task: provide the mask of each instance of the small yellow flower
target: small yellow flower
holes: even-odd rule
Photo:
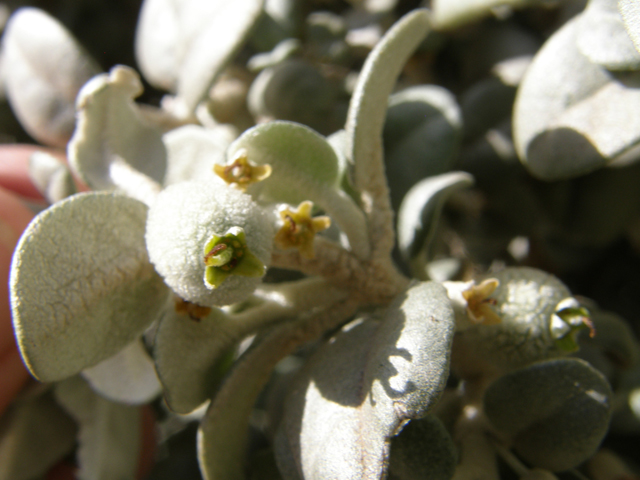
[[[501,323],[501,318],[495,311],[492,306],[496,304],[496,300],[489,297],[499,285],[499,281],[494,278],[484,280],[480,284],[471,286],[468,290],[462,292],[462,295],[467,302],[467,312],[470,319],[478,323],[489,325],[493,325]]]
[[[302,256],[310,259],[314,258],[315,254],[313,245],[315,234],[329,227],[331,222],[329,217],[323,216],[312,218],[311,213],[313,205],[311,201],[303,201],[295,211],[288,209],[280,210],[280,215],[283,222],[282,226],[276,234],[275,239],[276,244],[282,249],[297,248]]]
[[[247,150],[241,148],[237,153],[231,162],[226,165],[215,164],[213,168],[215,174],[222,178],[228,184],[233,184],[243,191],[251,184],[265,179],[270,176],[272,171],[271,166],[267,164],[263,165],[258,165],[248,160]]]

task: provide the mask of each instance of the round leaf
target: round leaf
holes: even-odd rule
[[[183,114],[188,115],[192,113],[200,100],[205,96],[218,75],[241,47],[259,18],[263,8],[263,0],[242,0],[230,2],[226,0],[146,0],[142,7],[136,37],[136,56],[144,74],[155,86],[176,92],[186,108]]]
[[[305,366],[292,386],[285,405],[285,411],[276,439],[276,449],[282,472],[297,472],[286,477],[310,480],[333,478],[382,478],[386,469],[390,440],[409,419],[423,417],[439,397],[447,380],[450,347],[453,336],[453,313],[444,289],[441,285],[431,282],[414,284],[394,301],[379,321],[363,319],[349,325],[315,353]]]
[[[593,62],[612,70],[637,70],[640,66],[640,53],[636,49],[632,40],[625,27],[617,5],[617,0],[590,0],[578,25],[577,44],[580,52]]]
[[[13,109],[22,125],[36,140],[49,145],[64,147],[71,136],[75,123],[75,101],[78,91],[90,78],[99,73],[100,69],[66,29],[56,20],[43,11],[36,8],[23,8],[16,11],[9,20],[3,36],[3,71],[9,100]]]
[[[161,386],[156,374],[153,362],[141,340],[136,340],[127,346],[115,355],[90,368],[85,369],[81,374],[94,390],[104,397],[115,402],[134,405],[148,403],[160,394]]]
[[[520,159],[534,176],[547,180],[556,180],[584,174],[610,163],[640,141],[640,114],[635,106],[640,102],[640,90],[636,87],[640,74],[636,72],[615,76],[604,68],[591,62],[577,48],[577,37],[582,16],[578,16],[567,23],[550,38],[534,58],[519,88],[514,109],[514,141]]]
[[[167,289],[149,262],[144,241],[144,228],[147,210],[145,205],[128,197],[104,193],[87,193],[72,196],[38,215],[25,231],[16,249],[11,269],[10,286],[15,331],[24,360],[34,376],[43,381],[54,381],[68,377],[113,355],[132,341],[156,318],[165,301]]]
[[[575,467],[595,453],[608,429],[611,412],[611,388],[602,374],[585,362],[577,359],[560,359],[537,363],[504,376],[493,383],[486,392],[484,398],[485,412],[495,427],[511,436],[517,453],[534,466],[560,472]]]

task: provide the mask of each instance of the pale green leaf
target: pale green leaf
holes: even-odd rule
[[[213,164],[223,162],[226,149],[235,138],[234,131],[224,126],[220,126],[214,129],[193,125],[188,125],[170,131],[162,137],[167,151],[167,169],[163,185],[169,185],[183,181],[201,179],[209,177],[214,179]]]
[[[34,152],[29,158],[29,177],[31,181],[41,193],[48,202],[52,204],[64,199],[76,192],[75,184],[70,170],[66,164],[56,157],[48,153],[42,152]]]
[[[10,286],[15,331],[24,360],[35,377],[43,381],[53,381],[68,377],[113,355],[134,340],[156,317],[164,304],[167,289],[149,262],[144,241],[144,229],[147,210],[146,205],[127,197],[106,193],[86,193],[72,196],[38,215],[25,231],[16,249],[11,270]]]
[[[56,385],[55,394],[58,401],[79,424],[78,441],[79,445],[77,454],[79,470],[76,474],[79,480],[118,480],[134,478],[137,469],[141,440],[141,408],[112,402],[97,395],[84,380],[76,376]]]
[[[169,407],[177,413],[186,414],[194,410],[211,398],[233,358],[233,349],[245,334],[243,325],[235,322],[219,309],[213,309],[211,313],[204,318],[196,319],[170,311],[165,314],[160,321],[155,339],[154,356],[156,367],[163,386],[165,399]]]
[[[67,30],[55,19],[43,11],[36,8],[23,8],[18,10],[11,16],[3,36],[3,71],[7,94],[13,110],[24,128],[37,140],[43,143],[64,148],[71,136],[75,123],[75,102],[76,96],[82,85],[99,72],[100,68],[90,57]]]
[[[34,395],[15,401],[0,421],[0,480],[31,480],[39,475],[44,475],[54,464],[72,451],[75,444],[76,432],[76,424],[55,401],[49,391],[42,394]]]
[[[456,447],[444,424],[434,415],[430,414],[423,418],[410,421],[402,430],[399,435],[392,438],[389,463],[389,480],[450,480],[453,476],[457,461],[457,454]]]
[[[611,412],[611,388],[603,375],[586,362],[576,359],[558,359],[534,364],[501,377],[490,386],[483,397],[486,415],[496,428],[510,436],[516,451],[522,458],[535,467],[545,468],[554,471],[561,471],[576,467],[596,452],[608,429]]]
[[[335,85],[325,78],[317,67],[310,63],[297,59],[291,59],[266,69],[261,72],[252,83],[247,99],[249,109],[255,118],[261,118],[287,120],[301,123],[321,132],[326,133],[332,132],[341,126],[343,119],[337,109],[336,101],[339,93]]]
[[[362,69],[350,103],[345,129],[347,131],[349,144],[347,157],[354,163],[354,183],[357,191],[363,191],[379,182],[383,182],[382,147],[382,136],[388,99],[399,75],[407,60],[426,35],[430,27],[430,13],[424,9],[417,9],[406,15],[389,30],[368,57]]]
[[[495,324],[471,323],[469,328],[460,333],[459,341],[465,354],[458,357],[454,368],[460,367],[460,373],[498,367],[507,370],[521,367],[536,361],[561,356],[567,353],[556,345],[551,323],[558,317],[554,314],[564,306],[576,306],[577,302],[572,298],[569,290],[558,278],[544,271],[528,267],[509,267],[486,277],[498,280],[499,285],[488,297],[491,303],[486,304],[500,319],[500,323]]]
[[[240,276],[232,274],[218,287],[214,288],[205,281],[204,248],[214,235],[221,236],[234,226],[244,229],[249,250],[266,266],[270,260],[274,232],[273,219],[269,211],[256,204],[249,196],[236,189],[227,186],[219,179],[206,180],[200,181],[181,182],[170,186],[161,192],[149,211],[146,232],[146,243],[150,259],[167,284],[183,299],[203,306],[228,305],[246,299],[261,282],[261,278]]]
[[[226,0],[146,0],[143,5],[136,34],[136,55],[144,75],[154,85],[177,93],[185,109],[180,115],[189,116],[197,105],[207,94],[210,87],[227,64],[242,46],[262,13],[264,0],[242,0],[230,2]]]
[[[301,478],[307,480],[384,478],[391,439],[409,419],[423,417],[438,400],[447,379],[450,350],[453,334],[453,313],[444,289],[441,285],[430,282],[414,284],[396,299],[378,321],[366,317],[348,325],[311,357],[291,386],[284,413],[276,438],[276,451],[283,475],[288,479]]]
[[[198,431],[198,455],[201,471],[206,480],[220,479],[229,480],[240,480],[244,478],[246,449],[250,414],[258,396],[268,380],[276,364],[304,342],[317,339],[322,333],[339,325],[355,313],[355,304],[349,300],[336,303],[329,302],[320,304],[332,306],[321,310],[312,315],[277,326],[269,332],[238,360],[210,405]]]
[[[640,115],[635,107],[640,101],[640,73],[636,72],[614,75],[603,67],[591,62],[577,49],[577,38],[582,16],[578,16],[567,23],[550,38],[534,58],[519,88],[514,109],[513,129],[515,145],[520,159],[534,176],[548,180],[556,180],[584,174],[610,163],[634,147],[640,140]]]
[[[137,74],[133,69],[123,66],[115,66],[109,73],[96,76],[81,89],[77,100],[78,120],[76,129],[68,147],[68,153],[70,164],[83,180],[94,189],[109,189],[119,188],[131,196],[150,203],[159,189],[159,183],[163,181],[166,169],[166,150],[162,140],[161,128],[145,120],[133,99],[142,93],[142,84]]]
[[[447,89],[434,85],[423,85],[408,88],[390,96],[384,129],[384,139],[386,171],[391,193],[392,206],[397,210],[406,192],[421,179],[448,171],[455,160],[462,135],[462,123],[461,112],[454,96]]]
[[[578,48],[582,54],[589,58],[593,62],[612,70],[637,70],[640,66],[640,53],[636,49],[632,40],[625,28],[618,6],[617,0],[590,0],[578,24],[577,41]]]
[[[551,3],[547,0],[458,0],[454,1],[450,0],[433,0],[431,5],[433,10],[433,20],[434,28],[440,30],[446,30],[458,28],[468,23],[475,22],[500,11],[504,12],[516,8],[521,8],[539,5],[546,3]]]
[[[471,186],[473,182],[473,177],[465,172],[451,172],[424,179],[411,188],[404,198],[398,212],[398,224],[397,228],[398,246],[403,257],[408,260],[423,252],[424,256],[434,234],[440,214],[444,204],[451,194],[458,190]]]
[[[636,50],[640,52],[640,6],[636,0],[618,0],[618,8],[622,16],[623,21],[628,33],[632,39],[636,48]]]
[[[284,202],[295,205],[309,199],[323,209],[339,226],[348,236],[351,247],[358,256],[365,259],[369,253],[369,246],[366,234],[366,222],[362,212],[351,198],[338,187],[341,179],[340,161],[334,150],[325,138],[307,126],[288,121],[275,121],[260,125],[246,131],[229,147],[226,158],[231,159],[242,149],[246,151],[248,160],[260,165],[269,164],[273,170],[270,177],[249,186],[247,192],[259,201],[268,202]]]
[[[153,362],[141,340],[137,339],[115,355],[92,367],[86,369],[81,372],[82,377],[86,380],[97,393],[106,398],[115,402],[134,405],[148,403],[161,393],[161,386],[157,377]]]

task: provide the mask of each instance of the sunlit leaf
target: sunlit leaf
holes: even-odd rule
[[[216,78],[244,43],[262,12],[264,0],[243,0],[230,2],[226,0],[146,0],[142,7],[136,37],[136,55],[142,71],[146,78],[156,86],[177,93],[185,106],[184,116],[192,114],[199,101],[205,96]]]
[[[534,176],[548,180],[556,180],[584,174],[610,163],[623,155],[640,141],[640,115],[634,106],[640,101],[640,73],[634,72],[615,75],[604,68],[589,61],[577,48],[577,37],[583,16],[578,16],[567,23],[550,38],[536,55],[519,88],[514,109],[514,141],[520,159]]]
[[[168,290],[149,262],[144,241],[144,229],[147,210],[144,204],[127,197],[105,193],[88,193],[73,195],[37,216],[22,236],[13,259],[10,283],[14,326],[23,357],[34,376],[44,382],[66,378],[111,356],[134,340],[156,317],[164,304]]]
[[[365,318],[351,323],[314,354],[293,384],[286,402],[285,411],[276,439],[276,451],[283,475],[288,479],[299,478],[310,480],[332,478],[383,478],[386,467],[391,439],[408,420],[424,416],[439,398],[447,378],[450,346],[453,336],[453,314],[443,286],[435,283],[416,283],[397,298],[379,320]]]
[[[625,28],[618,6],[617,0],[590,0],[578,25],[577,44],[581,53],[586,56],[593,62],[613,70],[637,70],[640,66],[640,53],[636,49],[630,36]]]
[[[102,190],[121,189],[131,196],[149,203],[159,188],[158,183],[163,181],[166,169],[166,152],[160,127],[151,124],[143,118],[133,99],[142,93],[142,84],[136,72],[129,67],[117,66],[112,69],[109,74],[102,74],[95,77],[82,88],[77,99],[78,119],[76,130],[68,146],[68,152],[70,164],[85,182],[94,189]]]
[[[36,140],[49,145],[64,147],[71,136],[75,123],[75,101],[77,93],[85,82],[100,72],[99,66],[95,63],[67,30],[55,19],[43,11],[36,8],[23,8],[16,11],[10,19],[3,36],[3,74],[9,100],[13,109],[22,125]]]
[[[92,367],[83,370],[81,374],[94,390],[102,396],[115,402],[134,405],[148,403],[160,394],[161,386],[156,374],[153,362],[141,340],[137,339],[113,356]]]

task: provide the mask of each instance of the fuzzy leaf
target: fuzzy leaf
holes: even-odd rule
[[[538,5],[544,3],[544,0],[458,0],[454,1],[446,0],[434,0],[432,3],[434,28],[441,30],[447,30],[456,28],[468,23],[480,20],[485,17],[492,15],[498,8],[521,8]]]
[[[340,161],[334,150],[325,138],[310,128],[293,122],[277,121],[263,124],[246,131],[229,147],[227,158],[231,158],[242,149],[246,150],[248,160],[259,165],[269,164],[272,169],[271,176],[248,187],[247,192],[260,201],[269,202],[284,202],[295,205],[309,199],[325,210],[347,234],[353,250],[362,258],[367,258],[369,251],[365,219],[361,211],[349,196],[338,188],[341,178]]]
[[[447,380],[450,349],[453,333],[453,313],[442,285],[431,283],[416,283],[394,300],[380,321],[362,319],[349,325],[313,355],[292,385],[276,440],[276,451],[283,476],[288,479],[301,478],[311,480],[331,478],[359,479],[384,477],[391,439],[409,419],[423,417],[439,397]]]
[[[515,449],[521,457],[534,466],[560,472],[575,467],[595,453],[608,429],[611,412],[611,388],[602,374],[585,362],[577,359],[560,359],[537,363],[501,377],[490,386],[484,396],[485,413],[496,428],[512,437]]]
[[[424,179],[409,190],[401,204],[398,214],[398,246],[404,258],[409,259],[428,247],[435,230],[440,213],[445,202],[452,193],[473,184],[473,177],[465,172],[451,172]]]
[[[94,390],[102,396],[115,402],[133,405],[148,403],[160,394],[161,386],[157,377],[153,362],[141,340],[137,339],[115,355],[90,368],[83,370],[81,374]]]
[[[42,194],[48,202],[52,204],[62,200],[75,193],[76,189],[71,172],[67,165],[53,155],[43,152],[35,151],[29,158],[29,178]]]
[[[382,176],[382,136],[388,99],[399,75],[409,57],[424,38],[430,27],[430,17],[427,9],[417,9],[406,15],[389,30],[368,57],[362,69],[350,103],[345,129],[348,136],[348,157],[354,164],[354,183],[357,190],[365,190],[373,176]],[[374,182],[383,181],[382,178],[375,178]]]
[[[173,311],[167,312],[160,321],[155,339],[154,356],[156,367],[164,389],[165,400],[173,411],[183,414],[189,413],[211,398],[222,377],[230,365],[229,355],[236,343],[243,339],[244,329],[229,319],[225,313],[218,309],[213,309],[209,315],[198,320],[191,319],[186,315],[181,315]],[[178,363],[175,358],[181,358]]]
[[[136,55],[143,74],[155,86],[177,93],[186,108],[184,115],[191,114],[201,99],[205,97],[216,78],[244,43],[262,12],[264,0],[240,0],[232,2],[225,0],[146,0],[142,7],[136,37]]]
[[[633,42],[637,51],[640,52],[640,5],[634,0],[618,0],[618,8],[622,16],[625,27]]]
[[[141,115],[133,99],[142,93],[142,85],[136,72],[129,67],[119,66],[113,68],[109,74],[102,74],[94,78],[82,88],[77,99],[78,119],[77,127],[68,147],[68,152],[70,164],[84,181],[95,190],[119,188],[134,198],[146,200],[153,196],[159,189],[158,183],[163,181],[166,169],[166,150],[162,140],[162,133],[159,127],[149,124]]]
[[[127,197],[105,193],[87,193],[72,196],[38,215],[25,231],[17,247],[13,260],[10,281],[14,326],[23,357],[33,375],[42,381],[54,381],[68,377],[113,355],[132,341],[156,318],[167,294],[166,288],[148,260],[144,240],[144,228],[147,209],[144,204]]]
[[[384,129],[384,138],[386,172],[391,192],[392,205],[396,211],[407,191],[421,179],[448,171],[455,159],[461,139],[462,127],[461,113],[454,96],[446,89],[433,85],[421,85],[403,90],[390,96]]]
[[[140,447],[141,420],[140,408],[112,402],[95,394],[84,380],[77,376],[56,385],[55,390],[56,397],[59,402],[79,424],[78,440],[79,446],[77,455],[79,467],[77,474],[78,480],[117,480],[134,478],[137,467]]]
[[[516,149],[521,160],[534,176],[547,180],[555,180],[584,174],[610,163],[640,142],[640,115],[636,106],[640,100],[640,73],[636,72],[615,75],[602,67],[589,61],[577,48],[577,37],[582,16],[578,16],[567,23],[550,38],[534,58],[519,88],[514,109],[514,137]]]
[[[45,144],[62,147],[66,145],[73,131],[75,123],[75,101],[78,91],[90,78],[99,73],[100,69],[66,29],[55,19],[43,11],[36,8],[23,8],[16,11],[9,20],[3,36],[3,70],[9,101],[21,124],[35,139]]]
[[[183,181],[200,179],[208,177],[214,178],[213,165],[224,161],[225,151],[235,137],[233,130],[222,126],[212,129],[194,125],[188,125],[170,131],[162,137],[167,151],[167,169],[163,185],[169,185]]]
[[[58,461],[73,450],[76,436],[76,424],[54,400],[49,391],[39,395],[17,400],[2,418],[0,422],[0,480],[30,480],[44,474]]]
[[[450,480],[453,476],[457,461],[457,454],[456,447],[444,424],[434,415],[428,415],[424,418],[413,420],[403,428],[399,435],[392,439],[389,463],[389,480]]]
[[[578,25],[577,40],[578,50],[593,62],[612,70],[637,70],[640,66],[640,53],[636,49],[633,42],[625,28],[622,18],[617,6],[617,0],[590,0]]]

